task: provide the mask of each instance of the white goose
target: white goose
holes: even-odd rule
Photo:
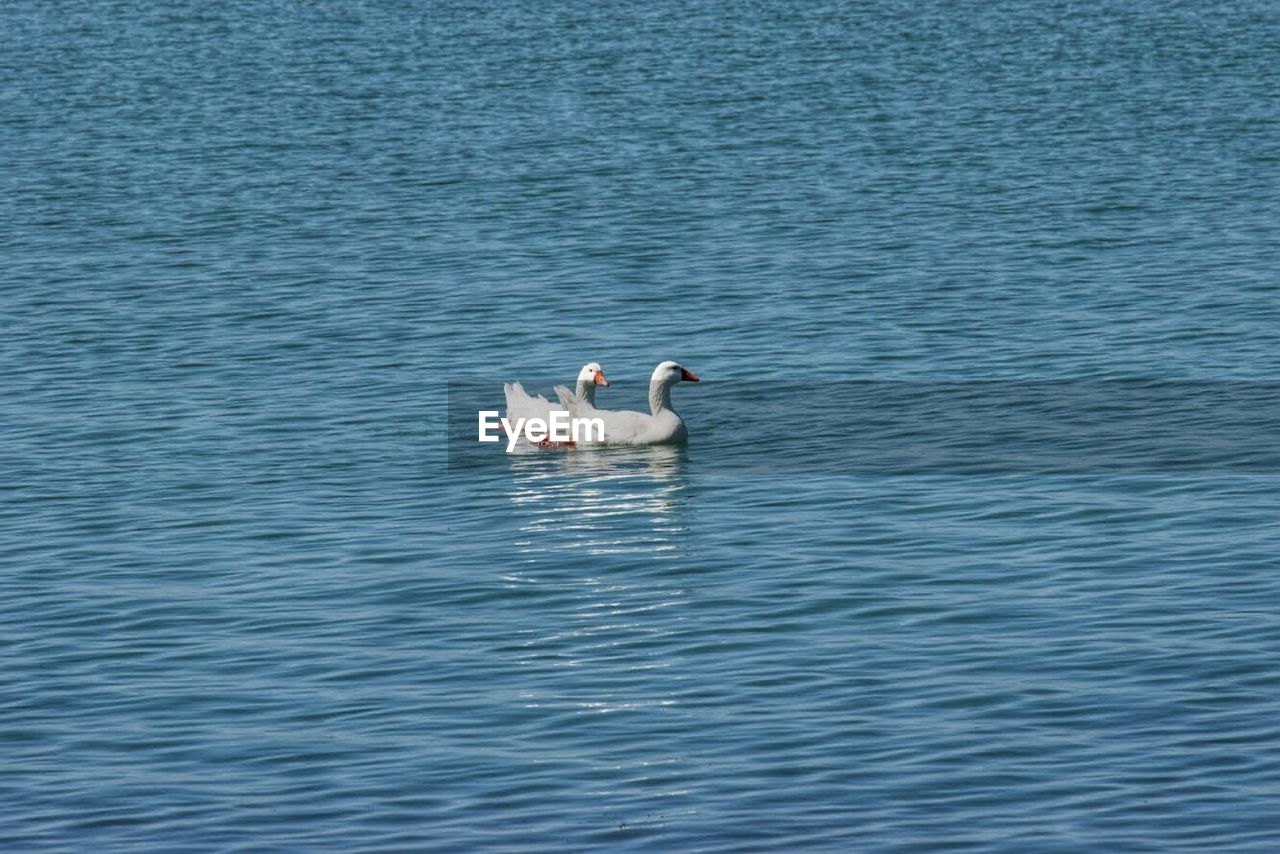
[[[574,417],[602,419],[604,425],[604,444],[639,445],[676,444],[687,439],[687,430],[683,421],[671,406],[671,388],[680,381],[699,382],[699,378],[673,361],[664,361],[656,367],[651,377],[649,388],[650,414],[634,411],[597,410],[593,404],[570,397],[564,387],[557,388],[561,403]]]
[[[506,416],[513,425],[517,419],[539,418],[545,423],[549,421],[552,404],[541,395],[530,396],[518,381],[504,384],[504,393],[506,401]],[[592,362],[585,365],[580,371],[576,381],[575,398],[594,408],[596,386],[608,387],[609,383],[599,363]]]

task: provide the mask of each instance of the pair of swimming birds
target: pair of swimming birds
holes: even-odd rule
[[[649,413],[626,410],[609,410],[596,407],[595,398],[597,388],[608,387],[609,383],[600,364],[595,362],[588,363],[580,371],[573,391],[562,385],[554,388],[560,404],[556,407],[541,395],[530,396],[518,381],[504,384],[508,418],[513,424],[516,418],[537,418],[547,422],[553,409],[567,411],[572,419],[599,419],[603,424],[603,440],[598,444],[633,445],[678,444],[687,441],[687,431],[684,421],[672,407],[670,390],[679,382],[700,382],[698,377],[674,361],[664,361],[655,368],[649,384]]]

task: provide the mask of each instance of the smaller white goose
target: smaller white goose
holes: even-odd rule
[[[699,382],[699,378],[674,361],[664,361],[656,367],[651,377],[649,388],[650,414],[634,411],[596,409],[593,404],[570,397],[562,386],[557,389],[561,403],[574,417],[602,419],[604,425],[603,444],[640,445],[675,444],[684,442],[688,436],[686,426],[671,404],[671,387],[682,381]]]
[[[506,416],[513,425],[520,418],[528,419],[537,418],[545,422],[549,421],[552,404],[541,395],[530,396],[519,382],[504,383],[504,393],[506,401]],[[575,398],[594,408],[596,387],[608,387],[609,383],[599,363],[592,362],[583,366],[578,375],[575,388]]]

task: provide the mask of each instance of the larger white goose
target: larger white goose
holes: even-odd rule
[[[539,418],[545,423],[549,421],[552,404],[541,395],[529,395],[518,381],[504,384],[504,393],[506,401],[506,416],[513,425],[517,419]],[[609,383],[599,363],[592,362],[583,366],[578,375],[575,388],[575,397],[594,408],[596,387],[608,387]]]
[[[562,386],[558,390],[562,404],[574,417],[602,419],[604,427],[604,444],[639,445],[676,444],[687,439],[687,426],[671,406],[671,388],[680,381],[699,382],[699,378],[674,361],[664,361],[656,367],[651,377],[649,388],[650,414],[634,411],[597,410],[593,405],[570,397]]]

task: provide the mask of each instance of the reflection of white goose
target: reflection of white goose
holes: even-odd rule
[[[512,476],[509,495],[521,524],[515,547],[528,558],[558,552],[593,555],[643,554],[652,558],[682,554],[688,546],[688,519],[681,513],[687,486],[682,476],[684,457],[680,447],[672,445],[601,448],[580,448],[576,453],[516,455],[510,458]],[[518,564],[510,569],[512,581],[525,579]]]
[[[571,397],[563,387],[557,389],[561,403],[574,417],[602,419],[604,427],[604,444],[638,445],[676,444],[686,441],[687,431],[683,421],[671,406],[671,388],[680,381],[698,382],[699,378],[673,361],[664,361],[656,367],[651,377],[649,392],[650,414],[633,411],[616,411],[596,409],[593,404]]]
[[[541,395],[530,396],[518,381],[504,384],[504,392],[506,400],[506,416],[511,424],[515,424],[518,419],[538,418],[545,422],[549,421],[552,404]],[[609,383],[599,363],[591,362],[584,366],[580,371],[576,381],[575,398],[594,408],[596,386],[608,387]]]

